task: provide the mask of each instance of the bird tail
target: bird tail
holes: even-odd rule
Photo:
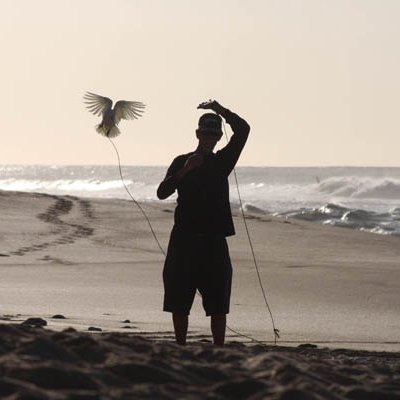
[[[96,126],[96,131],[100,134],[107,137],[111,137],[110,138],[118,136],[120,133],[120,131],[118,127],[114,125],[111,128],[106,126],[102,124],[100,124]]]

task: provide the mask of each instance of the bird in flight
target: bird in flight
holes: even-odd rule
[[[101,116],[102,120],[100,124],[96,126],[96,131],[100,134],[107,137],[115,137],[119,135],[120,131],[117,125],[118,125],[121,119],[136,119],[143,114],[146,105],[141,102],[120,100],[116,102],[114,108],[112,108],[114,102],[110,99],[87,91],[84,98],[87,109],[96,116]]]

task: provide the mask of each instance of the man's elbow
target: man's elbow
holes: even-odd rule
[[[247,135],[250,133],[251,128],[249,124],[245,121],[243,121],[243,133]]]
[[[171,195],[173,194],[174,190],[171,190],[171,188],[169,188],[162,184],[161,183],[157,190],[156,194],[157,194],[158,199],[163,200],[167,198]]]
[[[233,129],[234,131],[235,132],[242,136],[248,137],[250,130],[250,126],[244,119],[240,119],[237,124],[236,127],[236,129]]]
[[[158,188],[156,193],[159,200],[163,200],[168,197],[165,192],[165,191],[162,190],[161,186]]]

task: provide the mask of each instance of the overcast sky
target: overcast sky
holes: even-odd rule
[[[100,121],[84,108],[82,97],[86,90],[117,99],[144,101],[148,108],[140,120],[120,122],[121,136],[115,139],[124,165],[168,165],[176,155],[193,150],[196,146],[195,131],[200,113],[196,105],[212,97],[245,118],[253,129],[239,164],[259,166],[363,165],[400,166],[400,1],[394,0],[204,0],[200,1],[184,0],[0,0],[1,95],[0,102],[2,127],[1,164],[114,164],[116,160],[109,142],[95,132],[94,126]]]

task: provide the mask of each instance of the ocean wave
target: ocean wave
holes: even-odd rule
[[[389,210],[389,212],[394,220],[399,220],[400,222],[400,207],[395,207],[397,208],[393,208]]]
[[[384,235],[387,235],[400,236],[400,232],[399,232],[396,230],[385,229],[381,227],[375,227],[370,229],[366,228],[360,228],[360,231],[364,231],[366,232]]]
[[[378,213],[361,209],[352,209],[331,203],[318,208],[303,208],[296,210],[289,211],[273,214],[279,217],[288,217],[301,219],[313,222],[319,222],[328,225],[357,229],[370,232],[389,235],[400,236],[400,209],[396,208],[386,213]]]
[[[391,199],[395,200],[400,198],[400,180],[396,179],[382,178],[373,178],[355,177],[332,177],[320,182],[316,188],[316,191],[325,194],[342,198],[376,199]]]
[[[265,210],[250,203],[244,203],[242,209],[243,207],[243,211],[246,212],[254,214],[266,214],[266,210]]]
[[[282,212],[276,213],[273,215],[280,216],[290,217],[302,219],[310,221],[325,221],[331,219],[341,219],[344,214],[350,209],[333,203],[329,203],[321,207],[313,208],[303,207],[299,209]]]

